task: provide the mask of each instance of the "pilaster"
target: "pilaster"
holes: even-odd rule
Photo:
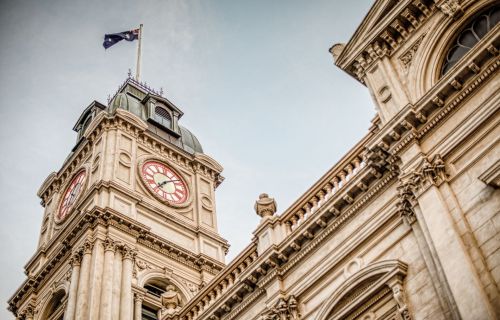
[[[436,278],[443,283],[437,287],[439,293],[446,293],[449,310],[453,319],[495,319],[494,311],[489,303],[486,294],[466,248],[456,228],[453,218],[440,190],[440,186],[447,183],[447,175],[444,161],[438,154],[430,160],[425,156],[414,171],[402,175],[400,189],[400,200],[398,206],[401,215],[405,222],[412,226],[416,219],[419,226],[414,228],[419,246],[423,247],[423,255],[427,262],[431,274],[436,271]]]

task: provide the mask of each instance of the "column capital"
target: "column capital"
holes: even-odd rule
[[[134,260],[134,259],[137,254],[136,250],[126,245],[121,246],[122,260]]]
[[[89,239],[86,239],[81,248],[83,254],[91,254],[94,244],[94,242]]]
[[[106,251],[110,251],[115,252],[117,248],[117,245],[115,241],[109,237],[106,237],[106,238],[103,243],[105,252]]]
[[[141,292],[140,292],[134,292],[134,301],[137,303],[142,303],[143,299],[144,301],[145,293]]]
[[[80,266],[81,264],[82,255],[80,251],[77,251],[73,253],[69,261],[70,261],[70,265],[73,267]]]

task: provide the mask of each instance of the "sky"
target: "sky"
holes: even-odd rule
[[[125,79],[129,69],[135,70],[136,43],[122,41],[105,51],[102,46],[103,35],[133,29],[143,22],[142,80],[155,89],[162,88],[166,97],[185,112],[180,124],[188,128],[198,137],[206,153],[223,165],[225,180],[215,193],[219,230],[231,245],[226,263],[236,256],[251,240],[259,219],[252,208],[260,193],[266,192],[278,202],[278,215],[289,206],[366,134],[375,111],[367,89],[334,65],[328,49],[335,43],[347,42],[371,6],[372,0],[341,1],[337,0],[276,0],[272,1],[210,0],[119,1],[1,0],[0,5],[0,193],[0,304],[0,319],[14,319],[6,309],[7,301],[25,278],[23,267],[36,250],[43,210],[36,193],[48,174],[59,169],[77,140],[72,128],[84,108],[94,100],[105,103]]]

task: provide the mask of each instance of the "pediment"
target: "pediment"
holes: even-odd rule
[[[341,66],[343,60],[351,60],[347,57],[358,55],[358,51],[362,51],[369,42],[373,41],[384,28],[391,23],[401,10],[409,4],[410,0],[376,0],[363,20],[358,27],[346,46],[339,58],[337,65]]]

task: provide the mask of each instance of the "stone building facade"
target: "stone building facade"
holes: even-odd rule
[[[500,6],[497,0],[390,0],[376,1],[348,44],[335,44],[330,50],[337,66],[368,87],[378,112],[367,135],[287,209],[278,214],[275,200],[265,193],[259,196],[254,209],[261,218],[251,243],[227,266],[224,259],[228,244],[218,233],[214,191],[222,181],[222,166],[204,153],[196,137],[178,123],[183,112],[159,93],[129,78],[106,106],[95,101],[87,107],[75,126],[79,140],[60,170],[49,175],[38,192],[45,208],[38,249],[26,266],[27,279],[9,301],[10,309],[19,320],[72,319],[280,320],[383,319],[500,319],[500,146],[500,79],[499,74]]]

